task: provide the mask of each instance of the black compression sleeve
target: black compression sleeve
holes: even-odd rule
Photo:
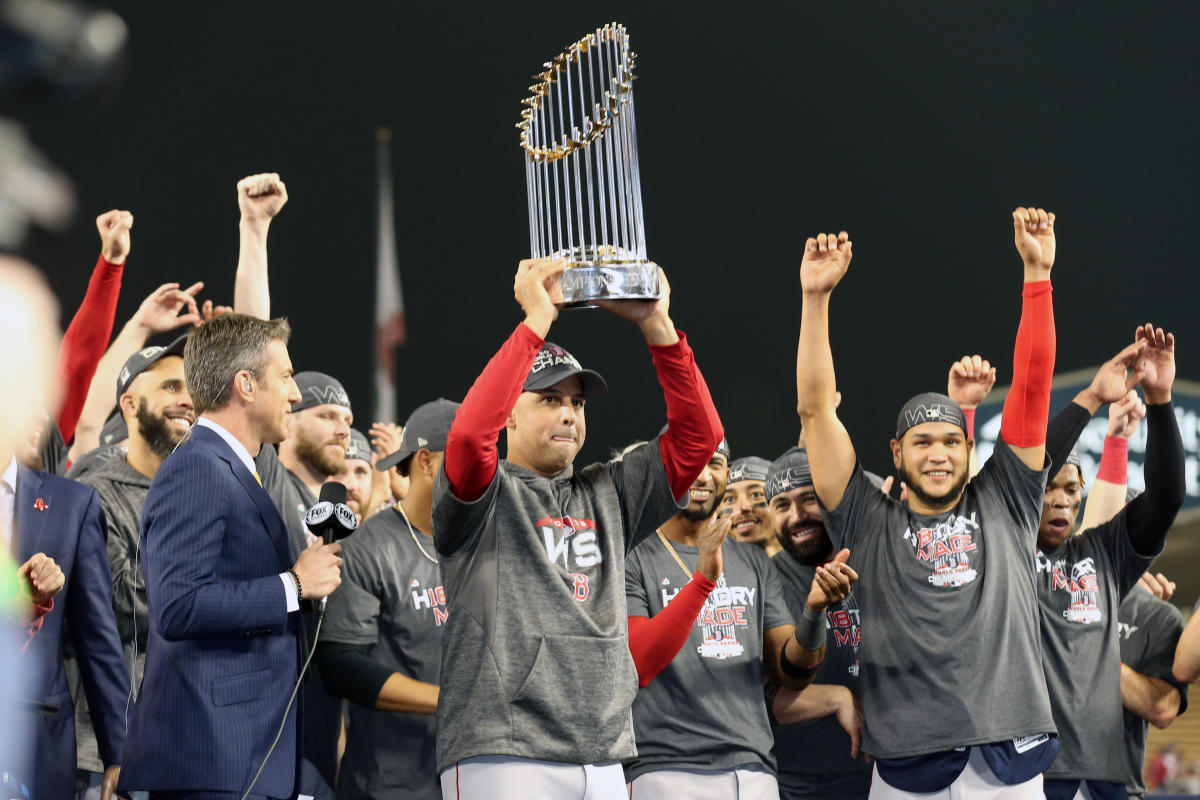
[[[1131,545],[1140,555],[1149,556],[1158,552],[1163,545],[1167,532],[1184,500],[1185,492],[1185,462],[1183,445],[1172,402],[1148,406],[1146,420],[1148,427],[1144,468],[1145,492],[1128,504],[1126,511],[1126,525]]]
[[[373,709],[383,685],[394,672],[370,658],[371,645],[359,645],[323,641],[318,644],[317,654],[323,685],[326,692],[337,697],[344,697],[364,707]]]
[[[1092,416],[1087,409],[1072,401],[1069,405],[1050,420],[1047,427],[1046,444],[1046,453],[1051,461],[1051,470],[1047,481],[1053,481]]]

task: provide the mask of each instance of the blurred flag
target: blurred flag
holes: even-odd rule
[[[375,301],[375,384],[373,421],[397,422],[395,348],[406,341],[405,314],[399,272],[395,235],[391,166],[390,161],[391,131],[385,127],[377,130],[377,183],[378,217],[377,260]]]

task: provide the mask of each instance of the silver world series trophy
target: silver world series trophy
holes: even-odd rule
[[[535,75],[518,128],[525,153],[531,252],[534,258],[564,258],[569,263],[560,280],[563,306],[587,306],[595,299],[658,299],[660,292],[658,267],[646,257],[632,85],[636,55],[630,51],[625,27],[612,22],[572,44]]]

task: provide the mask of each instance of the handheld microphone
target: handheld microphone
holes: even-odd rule
[[[330,481],[322,485],[318,503],[308,510],[304,518],[304,523],[313,534],[320,537],[326,545],[350,535],[357,527],[357,518],[346,504],[347,492],[345,485],[335,481]],[[323,597],[320,601],[320,612],[323,617],[328,597]]]
[[[306,527],[315,535],[321,537],[326,544],[345,538],[357,528],[357,518],[346,504],[347,496],[346,486],[338,482],[331,481],[322,485],[318,503],[311,507],[305,515],[304,520]]]

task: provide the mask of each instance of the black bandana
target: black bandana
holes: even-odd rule
[[[734,460],[730,466],[729,476],[727,480],[727,486],[743,481],[766,481],[770,464],[767,460],[754,456],[748,456]]]
[[[949,397],[943,394],[930,392],[917,395],[906,402],[897,418],[895,439],[900,439],[907,430],[918,425],[929,422],[945,422],[958,426],[966,432],[965,416],[960,406]]]
[[[768,500],[781,493],[795,489],[802,486],[811,486],[813,482],[807,454],[805,449],[797,447],[792,447],[770,464],[767,476],[765,490]]]

